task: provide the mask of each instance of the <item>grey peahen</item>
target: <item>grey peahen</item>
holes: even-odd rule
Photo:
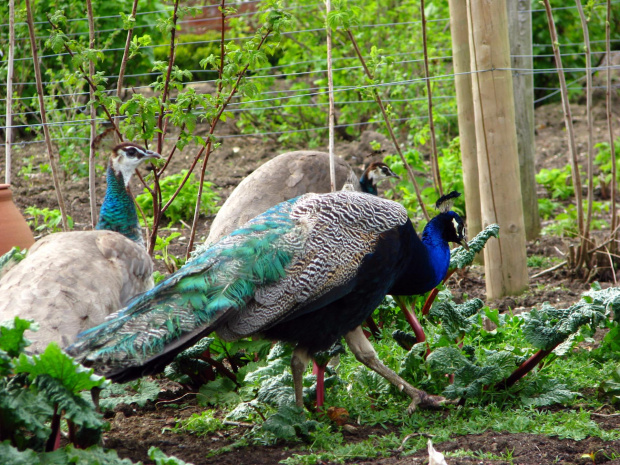
[[[107,189],[95,231],[75,231],[51,234],[38,241],[28,252],[27,257],[4,275],[0,281],[0,320],[12,319],[17,316],[36,320],[40,327],[39,331],[27,335],[34,343],[29,349],[40,353],[50,342],[55,341],[63,347],[73,342],[79,332],[103,322],[109,314],[125,306],[133,296],[152,288],[152,261],[146,251],[133,200],[127,191],[128,183],[136,168],[144,161],[161,157],[156,153],[145,149],[139,145],[127,142],[114,147],[107,169]]]
[[[118,383],[161,371],[178,353],[214,331],[226,341],[257,334],[267,338],[296,344],[291,363],[297,404],[303,406],[301,376],[312,354],[327,349],[344,334],[362,363],[379,363],[370,344],[358,328],[388,293],[402,295],[421,294],[434,288],[446,275],[450,258],[449,242],[465,243],[463,220],[454,211],[443,211],[428,223],[420,240],[407,216],[406,210],[398,203],[362,193],[342,191],[328,194],[309,194],[278,204],[213,245],[201,251],[188,263],[154,288],[139,296],[104,323],[83,333],[67,352]],[[411,411],[418,405],[437,405],[438,399],[414,388],[390,371],[386,376],[412,398]],[[374,371],[382,372],[381,366],[373,366]]]
[[[209,234],[206,244],[214,243],[259,214],[279,203],[307,193],[330,193],[329,154],[323,152],[306,150],[285,153],[271,159],[242,180],[229,196],[211,225]],[[387,177],[398,177],[383,163],[372,163],[364,172],[359,181],[347,163],[339,157],[335,157],[336,185],[337,190],[350,183],[350,190],[376,193],[376,186],[379,181]]]

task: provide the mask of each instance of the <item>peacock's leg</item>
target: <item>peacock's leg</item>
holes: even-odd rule
[[[448,401],[443,397],[431,395],[412,386],[386,366],[379,360],[373,347],[364,334],[360,326],[345,335],[345,340],[353,353],[360,362],[386,379],[411,398],[412,401],[408,409],[408,413],[413,413],[418,406],[423,407],[440,407]]]
[[[291,367],[294,385],[296,405],[303,408],[304,407],[303,398],[303,374],[310,360],[310,356],[305,348],[296,347],[293,352],[291,360]]]

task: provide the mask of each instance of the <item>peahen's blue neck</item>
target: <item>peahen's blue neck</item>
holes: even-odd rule
[[[391,288],[389,293],[395,295],[414,295],[423,294],[435,288],[446,276],[450,261],[450,247],[444,236],[446,221],[453,221],[442,213],[433,218],[424,229],[421,241],[409,221],[405,226],[407,230],[403,234],[409,234],[408,247],[406,254],[410,257],[405,265],[399,277]]]
[[[127,191],[123,174],[115,172],[110,162],[107,171],[107,188],[104,200],[100,211],[99,220],[95,229],[115,231],[138,243],[143,244],[143,239],[142,234],[133,200]]]
[[[368,193],[374,195],[378,195],[378,191],[376,185],[373,184],[371,178],[370,180],[366,171],[365,171],[359,181],[361,186],[362,192]]]

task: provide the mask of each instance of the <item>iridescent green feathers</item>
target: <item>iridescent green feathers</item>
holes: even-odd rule
[[[126,365],[128,358],[142,363],[162,352],[169,345],[193,338],[196,330],[208,334],[230,310],[241,310],[249,300],[253,298],[257,288],[275,282],[284,276],[292,255],[280,241],[292,227],[292,221],[276,207],[246,225],[246,227],[199,254],[191,261],[156,287],[133,300],[128,307],[113,315],[111,320],[84,333],[79,341],[69,349],[72,354],[96,350],[97,366],[106,366],[101,372],[114,375],[115,369]],[[284,208],[289,204],[282,204],[277,207]]]
[[[365,257],[373,252],[384,232],[408,223],[406,212],[399,204],[356,192],[338,192],[324,195],[310,194],[277,205],[211,247],[196,253],[190,262],[150,291],[138,297],[105,323],[83,334],[69,352],[118,382],[161,370],[177,353],[213,331],[227,341],[258,333],[271,327],[284,319],[303,313],[318,300],[322,305],[342,297],[348,290]]]
[[[157,153],[130,142],[125,142],[115,147],[107,169],[107,187],[105,197],[100,212],[100,216],[95,229],[115,231],[138,243],[144,243],[133,199],[126,190],[130,179],[138,165],[148,159],[153,159],[162,157]]]

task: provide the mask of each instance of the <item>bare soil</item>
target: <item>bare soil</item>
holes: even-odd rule
[[[149,463],[146,450],[155,445],[166,453],[196,464],[249,464],[263,465],[276,463],[301,451],[300,446],[283,443],[277,446],[254,446],[241,448],[207,458],[208,453],[234,443],[247,429],[242,425],[203,437],[170,432],[177,419],[182,419],[202,410],[191,395],[184,397],[181,409],[171,409],[164,400],[183,396],[187,392],[162,384],[160,400],[143,408],[120,406],[110,414],[111,429],[105,435],[105,447],[116,449],[120,456]],[[531,434],[510,434],[505,432],[487,431],[481,434],[453,437],[450,441],[435,445],[441,452],[461,450],[472,451],[479,454],[512,451],[513,464],[587,464],[595,462],[583,455],[596,452],[596,464],[620,464],[620,459],[610,459],[620,456],[620,441],[604,442],[594,437],[578,441]],[[285,151],[273,142],[249,137],[225,139],[209,161],[208,180],[214,183],[223,201],[240,181],[262,163]],[[573,304],[588,285],[572,276],[564,268],[533,278],[541,269],[530,269],[530,290],[521,296],[509,297],[488,304],[503,310],[527,310],[546,301],[560,307]],[[40,144],[23,145],[14,157],[13,193],[16,203],[22,210],[28,206],[58,208],[50,175],[39,174],[26,178],[17,175],[26,157],[34,156],[34,166],[46,162],[44,146]],[[559,103],[537,108],[536,117],[537,170],[543,168],[562,167],[568,163],[568,153],[562,112]],[[62,183],[66,203],[78,229],[89,229],[90,219],[87,180],[65,176]],[[368,160],[381,158],[382,154],[373,151],[368,142],[383,136],[367,134],[361,141],[339,143],[336,150],[359,172]],[[481,267],[475,267],[452,276],[449,286],[456,296],[485,297],[484,273]],[[528,255],[535,254],[563,259],[567,251],[569,239],[545,236],[528,244]],[[353,463],[383,465],[428,463],[428,455],[424,449],[406,457],[396,450],[390,456],[369,460],[352,460]],[[573,105],[573,115],[577,136],[577,146],[582,160],[587,149],[587,136],[584,105]],[[373,435],[380,436],[396,429],[355,425],[351,422],[354,427],[343,431],[346,442],[357,442]],[[611,408],[592,418],[604,429],[620,430],[620,415]],[[603,104],[598,104],[595,111],[595,137],[597,142],[605,140],[606,122]],[[504,464],[508,462],[494,460],[449,457],[448,464]],[[183,225],[177,225],[183,236],[173,243],[171,252],[177,255],[185,254],[188,231]],[[173,163],[172,172],[185,167],[194,153],[185,150]],[[197,237],[199,241],[206,238],[212,218],[204,217],[200,222]],[[105,188],[104,181],[98,181],[97,193],[100,204]],[[134,179],[134,192],[141,190],[138,181]],[[620,127],[617,112],[614,117],[615,127]],[[389,151],[389,142],[382,145]],[[229,126],[229,132],[234,134],[234,128]],[[4,168],[0,160],[0,172]]]

